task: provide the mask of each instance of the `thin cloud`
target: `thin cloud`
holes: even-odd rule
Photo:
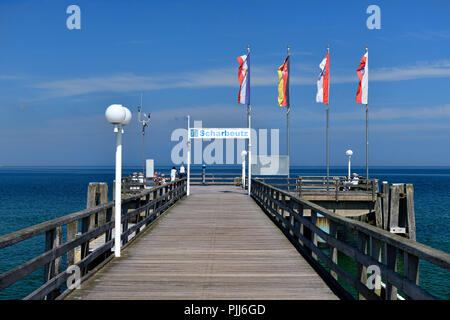
[[[372,108],[369,114],[370,120],[380,121],[399,120],[408,120],[443,119],[450,118],[450,104],[440,106],[432,107],[401,108]],[[354,112],[348,112],[336,113],[332,115],[334,120],[361,120],[365,119],[365,113],[356,111]]]
[[[237,68],[219,68],[197,72],[186,72],[168,75],[137,75],[132,73],[118,74],[106,76],[67,79],[35,83],[32,87],[45,90],[45,98],[71,96],[87,94],[98,92],[123,92],[146,91],[177,88],[235,87],[237,87]],[[432,63],[424,62],[401,67],[387,67],[370,70],[370,81],[384,82],[389,81],[403,81],[417,79],[450,77],[450,60],[444,60]],[[277,83],[276,67],[271,66],[257,67],[252,67],[251,82],[252,86],[272,86]],[[292,76],[291,85],[312,85],[316,83],[317,75],[311,72],[305,72],[305,76]],[[335,84],[352,83],[357,81],[356,72],[346,75],[336,74],[331,76],[331,82]]]

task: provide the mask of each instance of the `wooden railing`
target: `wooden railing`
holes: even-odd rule
[[[323,276],[327,283],[344,297],[349,298],[354,297],[337,281],[345,282],[357,292],[360,299],[381,299],[394,300],[398,298],[398,293],[402,293],[406,299],[435,299],[434,296],[419,286],[419,260],[423,260],[446,270],[450,270],[450,255],[446,253],[424,245],[362,222],[337,215],[311,202],[304,200],[285,191],[265,183],[257,179],[252,179],[252,186],[251,195],[264,211],[280,228],[299,251],[308,259],[319,274]],[[338,251],[357,263],[358,276],[353,275],[338,264]],[[371,269],[378,268],[381,273],[375,277],[377,283],[385,282],[385,288],[381,289],[377,286],[373,289],[369,289],[367,278],[367,269],[370,265]],[[338,237],[338,230],[343,228],[355,232],[357,241],[352,244]],[[329,220],[329,232],[323,231],[317,224],[318,215],[324,217]],[[318,237],[330,248],[328,254],[318,246]],[[399,271],[399,261],[403,254],[403,272]],[[305,216],[306,211],[310,211],[310,217]],[[446,283],[448,292],[450,283]]]
[[[238,178],[240,182],[241,175],[237,174],[225,173],[211,174],[207,174],[203,175],[202,173],[191,173],[190,176],[190,181],[191,185],[209,185],[213,184],[216,185],[233,185],[238,183],[235,180],[235,178]]]
[[[81,281],[85,280],[99,268],[112,259],[113,238],[114,220],[113,214],[114,201],[99,206],[74,213],[14,232],[0,237],[0,249],[8,247],[45,233],[45,249],[43,253],[24,263],[0,275],[0,291],[36,271],[44,267],[44,278],[43,285],[28,295],[24,299],[51,299],[62,298],[71,291],[65,288],[66,281],[73,274],[65,271],[73,264],[81,270]],[[121,239],[123,247],[127,246],[139,233],[156,221],[163,212],[186,194],[186,178],[147,190],[136,195],[122,199],[122,228]],[[102,240],[97,248],[90,250],[90,243],[96,239]],[[80,260],[75,262],[75,250],[80,247]],[[66,243],[62,242],[63,226],[67,231]],[[64,271],[60,270],[64,257],[66,261],[66,267]],[[81,234],[77,235],[79,222],[81,226]]]
[[[140,182],[139,180],[135,181],[132,177],[128,176],[129,177],[123,177],[122,180],[122,193],[125,194],[136,194],[141,192],[146,189],[150,189],[156,186],[158,186],[158,184],[153,181],[153,178],[144,178],[144,182]]]
[[[260,181],[267,182],[273,186],[280,187],[283,189],[287,189],[291,191],[295,191],[300,197],[302,194],[323,193],[335,193],[339,199],[339,194],[351,192],[371,193],[376,199],[376,194],[378,191],[378,180],[370,178],[366,179],[361,177],[355,185],[352,180],[347,177],[339,176],[330,176],[327,180],[327,176],[299,176],[290,178],[282,177],[259,177]]]

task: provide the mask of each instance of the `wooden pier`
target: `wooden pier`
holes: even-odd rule
[[[139,238],[134,245],[124,250],[121,257],[112,261],[71,294],[67,299],[249,299],[338,299],[335,295],[309,264],[302,258],[284,235],[241,188],[234,186],[198,186],[191,189],[191,196],[177,204],[165,213],[161,221]]]
[[[114,201],[107,202],[105,183],[94,183],[89,186],[87,209],[8,234],[0,237],[0,250],[40,235],[46,235],[43,253],[0,275],[0,291],[43,269],[43,281],[41,286],[28,294],[25,299],[281,299],[413,299],[433,299],[437,298],[420,286],[420,262],[425,261],[449,273],[450,267],[450,255],[416,242],[414,237],[403,237],[392,232],[392,228],[409,219],[406,215],[400,215],[412,200],[412,188],[402,185],[393,185],[388,197],[385,183],[376,201],[381,197],[381,227],[346,217],[305,199],[291,190],[283,190],[257,179],[252,179],[251,198],[242,187],[231,185],[207,185],[191,186],[191,195],[186,197],[186,178],[140,191],[123,199],[121,225],[122,257],[116,259],[113,254],[114,240]],[[343,254],[357,265],[357,274],[343,267],[339,258]],[[328,220],[329,228],[323,231],[319,224],[319,218]],[[70,280],[81,280],[81,288],[77,289],[69,285]],[[376,268],[380,272],[371,278],[367,271]],[[80,270],[80,275],[73,272],[74,268]],[[410,236],[416,230],[406,230]],[[354,238],[349,242],[348,234]]]

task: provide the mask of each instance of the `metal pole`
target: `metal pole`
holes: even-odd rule
[[[290,125],[289,121],[290,109],[290,99],[289,101],[289,105],[288,103],[286,111],[287,123],[287,146],[288,166],[288,175],[287,173],[288,182],[287,180],[288,186],[288,190],[290,189],[290,185],[289,187],[290,181]],[[290,48],[288,44],[287,49],[287,53],[289,59],[290,53]],[[290,78],[290,74],[288,74],[289,79]],[[287,71],[290,73],[290,70]],[[290,65],[290,60],[289,63]]]
[[[349,156],[348,159],[348,179],[350,179],[351,173],[351,156]]]
[[[145,166],[146,168],[145,159],[145,126],[146,124],[144,120],[142,124],[143,125],[142,132],[142,143],[143,152],[142,150],[143,158],[143,172],[145,175]],[[142,105],[143,95],[141,92],[141,102],[140,106],[142,109]],[[140,112],[139,115],[140,117]]]
[[[115,182],[115,257],[120,257],[121,243],[121,196],[122,160],[122,130],[123,130],[121,125],[116,125],[115,131],[117,132],[116,137],[116,151]]]
[[[368,138],[368,103],[366,103],[366,181],[367,179],[366,187],[368,188],[369,171],[368,164],[369,151],[368,148],[369,143]],[[366,45],[366,53],[368,52],[368,48]],[[367,63],[368,66],[368,60],[366,63]],[[367,98],[368,100],[368,97]]]
[[[368,104],[366,104],[366,179],[370,178],[369,177],[368,161],[369,153],[368,147],[369,143],[368,138]]]
[[[143,127],[142,136],[142,146],[143,150],[142,154],[143,160],[143,171],[142,171],[146,176],[145,171],[146,164],[145,159],[145,127]]]
[[[250,171],[250,139],[245,141],[247,151],[248,159],[248,167]],[[247,107],[247,127],[250,128],[250,104],[248,104]],[[247,52],[249,55],[250,51],[250,47],[248,44],[247,48]],[[250,182],[248,182],[247,185],[250,186]],[[251,136],[251,131],[250,134]]]
[[[190,194],[190,169],[191,151],[190,130],[190,117],[188,114],[187,119],[188,117],[188,123],[187,142],[187,196],[191,195]]]
[[[329,104],[327,101],[326,118],[326,156],[327,174],[327,192],[329,189]],[[329,98],[329,84],[330,82],[328,77],[328,79],[328,100]],[[329,58],[329,44],[327,47],[327,54]]]
[[[247,127],[250,129],[248,143],[247,141],[248,148],[247,146],[248,160],[248,195],[252,194],[251,193],[251,128],[251,115],[250,117],[251,107],[249,103],[247,106]],[[250,51],[250,47],[248,44],[247,48],[247,52],[249,55]]]
[[[326,115],[326,159],[327,183],[327,192],[329,188],[329,106],[327,102]]]
[[[249,128],[248,126],[250,133],[249,131],[248,148],[248,194],[250,197],[251,193],[251,151],[251,122],[250,109],[250,105],[248,105],[248,118]]]

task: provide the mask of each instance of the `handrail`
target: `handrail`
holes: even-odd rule
[[[83,210],[8,234],[0,236],[0,249],[8,247],[41,234],[45,234],[46,241],[43,253],[0,275],[0,291],[44,266],[45,281],[43,285],[25,298],[28,299],[54,299],[61,295],[61,289],[71,274],[60,270],[63,256],[66,255],[67,264],[66,269],[72,265],[78,266],[82,272],[82,276],[86,278],[93,273],[88,271],[100,263],[104,263],[111,258],[111,250],[114,245],[112,234],[114,226],[113,208],[115,203],[111,201],[105,204],[89,209]],[[122,243],[124,247],[133,240],[144,229],[153,224],[167,208],[180,199],[186,194],[186,177],[151,189],[144,190],[138,194],[124,198],[122,202],[122,212],[121,221],[122,225],[121,236]],[[89,252],[89,243],[100,236],[104,236],[104,244]],[[74,251],[77,247],[81,247],[80,261],[75,262]],[[62,228],[67,224],[67,241],[62,244]],[[79,236],[75,236],[80,219],[82,232]],[[100,218],[96,221],[93,217],[104,213],[103,223]],[[132,218],[136,223],[132,226],[128,226]],[[71,228],[72,236],[68,235]],[[130,237],[134,232],[134,237]]]
[[[334,280],[340,279],[346,282],[356,290],[361,298],[374,299],[397,299],[397,290],[401,290],[409,299],[434,299],[436,298],[418,285],[419,258],[440,267],[450,271],[450,254],[435,249],[425,245],[389,232],[368,224],[341,216],[323,208],[311,202],[298,197],[286,191],[265,183],[258,179],[252,179],[252,196],[273,221],[279,226],[297,248],[311,259],[322,272],[327,274]],[[378,291],[372,290],[367,287],[367,267],[374,265],[379,268],[386,283],[386,288],[383,295]],[[337,256],[338,250],[358,263],[358,277],[355,277],[338,265]],[[337,238],[337,227],[344,227],[353,230],[357,233],[357,248]],[[317,226],[317,215],[325,217],[330,223],[330,231],[326,232]],[[326,255],[318,246],[318,236],[330,246],[330,256]],[[403,252],[405,269],[402,275],[397,269],[398,258]],[[318,262],[319,260],[331,270],[327,272]],[[304,210],[308,210],[312,213],[310,218],[304,215]],[[339,285],[336,280],[334,285]]]
[[[55,228],[65,225],[69,223],[103,211],[114,207],[114,200],[93,208],[85,209],[57,218],[13,232],[2,236],[0,236],[0,249],[4,248],[33,237]],[[140,194],[127,197],[122,199],[122,204],[126,204],[149,194],[155,191],[162,189],[166,185],[162,185],[151,189],[147,189],[141,192]]]

